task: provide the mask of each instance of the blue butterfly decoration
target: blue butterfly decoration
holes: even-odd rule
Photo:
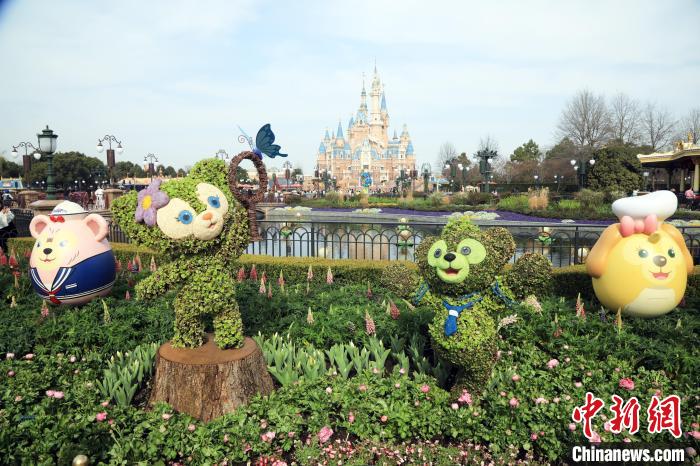
[[[239,141],[248,143],[252,151],[262,159],[263,154],[268,155],[271,159],[277,156],[286,157],[289,155],[280,153],[281,145],[274,144],[275,136],[271,129],[270,123],[263,126],[257,133],[255,140],[255,144],[253,144],[253,139],[245,133],[245,132],[239,125],[238,127],[242,134],[239,138]]]

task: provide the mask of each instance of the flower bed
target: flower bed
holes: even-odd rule
[[[451,464],[480,462],[546,464],[566,457],[569,445],[585,443],[580,425],[572,424],[571,413],[589,390],[609,404],[611,395],[638,398],[644,409],[654,393],[680,395],[684,439],[691,440],[698,432],[700,391],[696,380],[700,368],[698,294],[690,295],[684,307],[656,320],[623,319],[620,327],[612,314],[599,314],[597,306],[583,296],[587,317],[577,316],[573,300],[554,296],[513,306],[501,319],[498,362],[482,397],[450,390],[455,370],[438,359],[430,347],[426,329],[433,316],[429,307],[415,306],[380,285],[382,263],[243,257],[237,295],[247,335],[257,335],[278,386],[276,392],[205,425],[164,405],[146,410],[150,376],[129,378],[128,387],[136,386],[132,402],[105,394],[104,385],[116,368],[108,361],[119,352],[127,359],[137,347],[170,339],[173,329],[172,295],[142,303],[132,300],[133,286],[149,274],[150,254],[141,250],[142,272],[131,272],[125,261],[133,261],[134,250],[115,244],[115,251],[124,263],[111,297],[77,308],[43,308],[26,279],[26,258],[18,252],[21,271],[17,284],[7,267],[0,268],[0,450],[4,463],[68,464],[76,454],[86,454],[92,463],[188,464],[289,463],[400,464],[405,461]],[[614,435],[606,430],[605,420],[598,416],[593,426],[603,441],[671,441],[670,434],[648,434],[644,419],[639,433]],[[579,268],[559,273],[555,280],[558,290],[567,289],[566,296],[574,296],[588,280]],[[259,280],[266,274],[264,291]]]

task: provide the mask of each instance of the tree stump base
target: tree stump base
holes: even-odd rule
[[[151,406],[157,402],[166,402],[179,412],[186,413],[205,422],[235,410],[239,406],[245,404],[256,394],[268,395],[274,387],[261,350],[253,339],[246,337],[242,348],[222,350],[217,347],[212,334],[207,334],[207,342],[202,346],[194,349],[174,348],[169,341],[160,347],[157,354],[154,381],[150,399]]]

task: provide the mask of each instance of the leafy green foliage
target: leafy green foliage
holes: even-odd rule
[[[118,351],[108,362],[108,367],[104,371],[103,381],[97,381],[96,384],[104,400],[115,401],[118,406],[126,407],[130,405],[137,390],[143,383],[145,379],[150,378],[154,366],[155,356],[159,346],[156,342],[137,346],[133,351],[124,353]]]
[[[402,262],[395,262],[385,267],[381,273],[381,278],[380,282],[382,286],[390,290],[398,296],[409,299],[417,289],[419,285],[419,279],[414,268],[410,268]]]
[[[517,148],[516,148],[510,158],[510,160],[514,162],[518,162],[537,161],[541,156],[541,152],[538,145],[531,139]]]
[[[589,185],[591,189],[599,191],[605,191],[620,190],[629,193],[642,187],[641,166],[636,154],[640,153],[639,148],[631,146],[609,146],[598,150],[594,154],[595,164],[590,170],[588,177]]]
[[[540,254],[532,253],[526,253],[519,257],[513,266],[504,277],[504,282],[518,299],[523,299],[530,295],[542,297],[550,293],[552,286],[552,265],[546,257]]]

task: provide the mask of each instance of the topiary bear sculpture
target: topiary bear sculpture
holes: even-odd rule
[[[416,251],[420,273],[424,281],[417,300],[425,299],[435,311],[435,316],[429,328],[433,348],[438,355],[459,368],[455,388],[458,392],[465,388],[473,394],[479,394],[488,382],[494,365],[497,348],[497,314],[513,303],[516,296],[500,280],[504,267],[515,252],[515,242],[506,228],[496,227],[482,231],[467,218],[462,217],[448,222],[439,237],[426,237]]]
[[[186,178],[163,181],[155,178],[149,187],[137,193],[133,191],[115,200],[112,207],[115,221],[133,243],[155,250],[171,259],[151,275],[136,285],[136,299],[149,299],[174,289],[180,289],[174,302],[175,316],[175,329],[172,346],[192,348],[202,345],[205,340],[205,315],[213,316],[215,342],[221,349],[242,347],[244,340],[242,322],[235,294],[236,281],[232,274],[233,262],[246,248],[250,239],[247,211],[234,199],[228,185],[226,164],[220,159],[208,159],[196,163]]]

